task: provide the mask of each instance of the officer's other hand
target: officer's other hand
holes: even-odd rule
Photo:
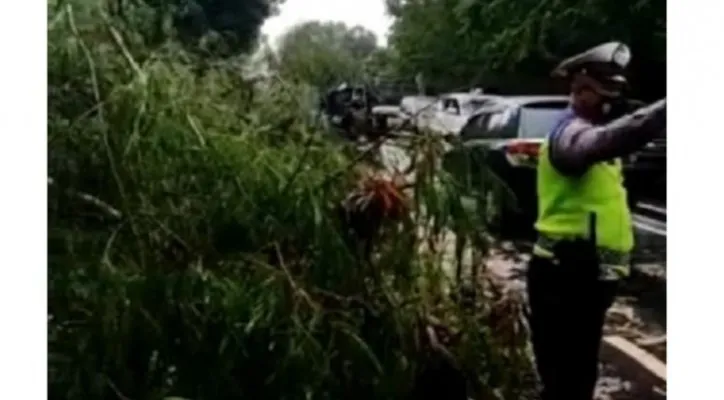
[[[658,130],[660,136],[666,136],[667,116],[666,98],[665,98],[653,103],[650,107],[646,107],[650,109],[651,117],[655,122],[656,129]]]
[[[629,116],[623,118],[632,122],[633,124],[645,129],[650,132],[657,132],[664,136],[666,128],[666,98],[665,98],[641,108],[637,110]]]

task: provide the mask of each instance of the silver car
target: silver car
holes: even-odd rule
[[[500,99],[502,96],[481,94],[475,93],[449,93],[440,97],[432,109],[432,117],[428,122],[426,127],[436,133],[443,135],[459,135],[462,129],[471,117],[475,115],[478,110]]]

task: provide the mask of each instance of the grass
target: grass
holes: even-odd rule
[[[431,221],[456,227],[460,237],[479,238],[473,219],[465,218],[453,185],[431,184],[445,180],[421,161],[414,206],[414,221],[389,226],[386,240],[374,246],[374,258],[362,258],[348,242],[338,206],[358,180],[357,153],[329,139],[308,121],[308,112],[299,103],[303,89],[274,80],[262,89],[242,78],[234,61],[198,70],[198,61],[171,42],[152,50],[143,43],[138,24],[112,20],[88,2],[69,1],[51,9],[48,32],[49,250],[49,390],[51,399],[160,399],[175,396],[191,399],[253,398],[264,399],[395,399],[409,395],[433,354],[424,331],[434,319],[450,333],[454,340],[446,346],[477,394],[515,393],[523,367],[515,368],[517,345],[506,344],[487,322],[493,306],[482,300],[473,309],[461,307],[442,294],[438,263],[421,253],[414,224]]]

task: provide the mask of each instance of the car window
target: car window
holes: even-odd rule
[[[480,99],[472,99],[467,103],[467,107],[472,111],[478,110],[490,102],[490,100]]]
[[[518,135],[522,138],[544,138],[551,132],[565,110],[565,108],[553,107],[549,107],[541,108],[537,107],[533,108],[525,107],[520,110],[519,118]]]
[[[478,110],[487,104],[488,104],[489,100],[479,99],[471,99],[462,103],[461,108],[461,113],[469,115],[474,113]]]
[[[449,99],[449,104],[448,102],[447,108],[451,109],[453,113],[458,114],[460,113],[460,107],[459,102],[455,99]]]
[[[352,96],[352,95],[351,91],[347,90],[342,90],[344,91],[339,91],[333,94],[334,103],[343,104],[351,100]]]
[[[509,118],[510,112],[507,110],[503,111],[492,114],[487,123],[487,129],[491,131],[499,130],[503,126],[504,126]]]
[[[515,116],[518,109],[515,107],[508,107],[503,110],[495,113],[488,122],[486,132],[486,136],[490,138],[501,139],[506,139],[515,137],[516,133],[515,127]]]
[[[461,137],[464,139],[469,139],[486,138],[488,129],[489,121],[496,113],[492,112],[478,114],[471,118],[465,125],[461,131]]]

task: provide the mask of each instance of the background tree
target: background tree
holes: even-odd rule
[[[460,85],[498,86],[509,92],[550,90],[548,74],[551,68],[563,58],[605,41],[620,40],[630,45],[634,56],[631,67],[631,77],[638,96],[647,99],[665,95],[666,25],[666,6],[664,2],[652,0],[642,0],[630,2],[616,2],[601,0],[387,0],[388,12],[395,18],[389,41],[399,54],[397,69],[402,75],[422,72],[433,85],[448,89]]]
[[[366,75],[370,77],[374,80],[378,78],[382,80],[387,79],[394,79],[396,76],[396,72],[394,66],[398,63],[396,59],[397,55],[394,50],[387,47],[379,47],[369,54],[364,60],[364,68]]]
[[[145,38],[149,45],[158,45],[169,39],[169,27],[174,31],[173,35],[189,49],[213,58],[234,56],[251,51],[257,45],[262,24],[269,17],[275,15],[284,0],[115,0],[110,2],[109,7],[113,14],[121,16],[128,22],[135,22],[134,26]],[[138,29],[140,25],[146,25],[142,29]]]
[[[293,27],[283,34],[278,43],[278,72],[285,78],[310,84],[320,88],[324,88],[344,80],[352,81],[362,79],[364,75],[364,60],[377,51],[377,39],[374,33],[360,26],[350,27],[343,23],[337,22],[329,22],[311,21]]]

